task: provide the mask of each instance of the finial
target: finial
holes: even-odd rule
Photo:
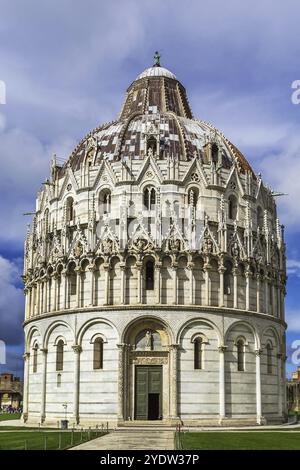
[[[160,67],[160,56],[158,52],[159,51],[155,51],[155,53],[154,57],[155,61],[154,66]]]

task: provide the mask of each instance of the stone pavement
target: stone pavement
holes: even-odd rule
[[[158,431],[150,430],[134,431],[128,430],[130,431],[115,431],[104,436],[79,445],[69,450],[174,450],[174,431],[156,430]]]

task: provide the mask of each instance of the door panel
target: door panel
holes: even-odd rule
[[[136,367],[136,401],[135,399],[136,406],[136,419],[142,419],[146,420],[148,413],[148,373],[147,368],[141,367]]]
[[[162,366],[136,366],[135,397],[135,419],[145,420],[152,419],[160,419],[162,414],[161,408],[162,398]]]

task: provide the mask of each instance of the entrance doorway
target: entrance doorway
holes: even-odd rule
[[[158,420],[162,419],[162,366],[136,366],[135,395],[135,419],[140,420]]]

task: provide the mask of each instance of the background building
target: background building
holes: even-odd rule
[[[296,371],[292,374],[291,380],[287,380],[287,402],[288,410],[291,411],[295,411],[300,412],[300,367],[298,367]]]
[[[210,124],[194,119],[184,87],[170,71],[160,66],[157,54],[156,63],[137,77],[128,89],[119,119],[94,129],[75,148],[67,163],[60,167],[53,158],[50,178],[38,194],[33,225],[26,238],[24,278],[26,300],[25,323],[25,369],[24,418],[32,421],[55,422],[64,415],[64,405],[73,423],[95,423],[105,421],[121,424],[136,420],[161,420],[166,423],[215,424],[281,422],[285,415],[285,340],[284,301],[286,280],[283,229],[277,218],[274,197],[237,148],[220,132]]]
[[[15,409],[20,407],[22,403],[23,385],[19,377],[14,377],[13,374],[7,373],[2,373],[0,376],[0,408],[5,409],[10,407]]]

